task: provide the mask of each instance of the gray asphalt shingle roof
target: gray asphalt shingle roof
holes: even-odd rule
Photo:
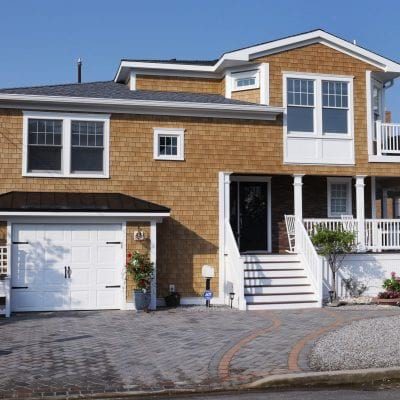
[[[55,85],[17,88],[0,89],[0,94],[38,95],[45,96],[64,96],[69,97],[100,98],[130,100],[166,101],[173,102],[188,102],[201,103],[224,104],[255,105],[252,103],[230,99],[216,94],[209,94],[181,92],[130,90],[128,85],[111,81],[98,82]]]

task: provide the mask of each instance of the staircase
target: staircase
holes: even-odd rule
[[[244,265],[244,293],[246,300],[248,310],[283,309],[297,309],[304,308],[319,307],[317,296],[313,289],[311,282],[300,260],[296,254],[287,254],[283,255],[243,255],[242,258]]]

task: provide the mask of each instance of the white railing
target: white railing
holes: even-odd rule
[[[296,222],[296,250],[302,259],[305,268],[310,278],[320,306],[322,306],[323,292],[323,259],[318,254],[310,238],[310,236],[301,220],[297,219]]]
[[[400,219],[365,219],[365,240],[367,249],[375,251],[388,250],[400,250]]]
[[[348,220],[328,218],[307,218],[303,220],[305,228],[309,235],[315,234],[318,228],[325,228],[331,230],[351,230],[357,233],[358,229],[358,220]]]
[[[385,155],[400,155],[400,124],[388,123],[383,123],[380,121],[376,121],[376,136],[377,154],[378,156]]]
[[[10,251],[9,253],[10,248],[9,247],[11,246],[0,246],[0,275],[9,275],[9,264],[8,259],[9,261],[9,257]]]
[[[234,306],[240,310],[246,310],[246,301],[244,293],[244,263],[242,259],[230,224],[227,221],[226,225],[225,250],[225,282],[228,293],[231,291],[235,294],[233,306]]]
[[[0,306],[0,314],[4,315],[9,318],[10,314],[10,280],[9,273],[10,271],[9,264],[10,246],[0,246],[0,277],[1,275],[0,284],[0,297],[5,298],[5,302],[4,306]]]

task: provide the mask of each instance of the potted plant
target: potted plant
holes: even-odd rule
[[[391,272],[391,277],[385,280],[384,281],[382,286],[385,290],[384,292],[380,292],[376,298],[374,298],[374,302],[378,304],[396,305],[400,305],[400,277],[397,276],[395,272]]]
[[[153,276],[154,264],[147,255],[136,251],[132,254],[128,253],[126,268],[127,273],[132,276],[135,283],[135,288],[132,293],[132,298],[133,304],[136,310],[143,310],[148,312],[151,298],[151,283]]]
[[[316,232],[311,239],[317,251],[321,256],[325,257],[331,271],[332,277],[331,289],[329,293],[330,295],[330,304],[335,306],[339,305],[337,298],[336,285],[337,277],[337,273],[342,266],[345,255],[354,250],[355,234],[352,232],[344,230],[332,230],[322,227],[316,230]]]

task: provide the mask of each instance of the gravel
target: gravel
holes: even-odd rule
[[[311,368],[315,370],[331,370],[354,369],[391,367],[396,366],[400,366],[400,316],[371,319],[354,322],[342,328],[331,332],[317,341],[312,350],[309,359]]]

